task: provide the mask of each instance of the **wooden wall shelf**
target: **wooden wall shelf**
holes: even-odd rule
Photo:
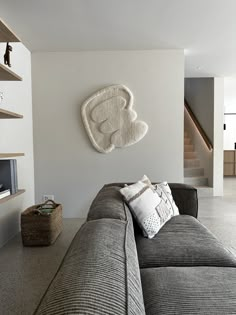
[[[23,118],[23,115],[18,114],[14,112],[8,111],[0,108],[0,119],[12,119],[19,118]]]
[[[22,81],[22,78],[18,75],[9,69],[9,68],[2,64],[0,64],[0,81]]]
[[[20,40],[14,33],[4,22],[0,20],[0,42],[20,42]]]
[[[18,157],[23,156],[26,154],[22,153],[0,153],[0,158],[7,158]]]
[[[8,196],[1,199],[0,200],[0,204],[1,204],[18,196],[24,193],[25,191],[25,189],[21,189],[19,190],[18,191],[18,192],[14,194]]]
[[[0,20],[0,42],[6,42],[4,43],[11,42],[20,42],[20,40],[14,33],[4,22]],[[0,64],[0,81],[22,81],[22,78],[11,70],[9,67],[4,65],[5,64]],[[0,108],[0,119],[23,118],[23,115],[18,114],[14,112],[11,112],[7,110],[3,109]],[[0,159],[20,157],[26,155],[23,153],[16,152],[14,153],[0,153]],[[1,204],[18,196],[24,193],[25,191],[23,188],[16,193],[9,196],[3,197],[5,198],[0,199],[0,204]]]

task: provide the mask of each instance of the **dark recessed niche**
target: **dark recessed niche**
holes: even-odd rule
[[[226,124],[223,124],[223,130],[226,130]]]

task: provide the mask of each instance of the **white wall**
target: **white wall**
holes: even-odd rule
[[[64,217],[85,217],[91,202],[97,192],[105,183],[117,181],[135,181],[145,173],[154,181],[166,180],[172,182],[183,182],[183,114],[184,82],[184,60],[183,51],[174,50],[168,51],[122,51],[63,53],[32,53],[34,135],[36,190],[36,199],[40,201],[43,193],[54,194],[56,199],[64,204]],[[80,112],[82,102],[94,92],[108,85],[121,83],[130,88],[134,95],[138,118],[148,123],[150,132],[138,143],[124,149],[118,149],[108,154],[101,154],[94,150],[83,127]]]
[[[214,78],[186,78],[185,81],[185,97],[191,106],[193,112],[197,118],[211,142],[213,143],[214,137],[213,138],[214,128],[213,120],[214,114],[213,116],[214,110]]]
[[[197,157],[200,161],[200,167],[204,168],[204,176],[208,178],[208,183],[209,187],[213,187],[213,152],[209,150],[204,141],[198,130],[192,120],[187,111],[186,109],[185,111],[184,128],[188,133],[190,137],[195,150],[197,153]]]
[[[214,139],[213,162],[213,178],[214,196],[223,196],[223,128],[224,100],[224,78],[214,78]]]
[[[2,245],[19,231],[20,215],[21,211],[34,203],[34,176],[33,153],[33,144],[32,109],[31,70],[31,53],[20,43],[13,43],[12,62],[12,70],[14,71],[23,77],[23,82],[18,82],[0,81],[0,89],[4,94],[4,99],[0,107],[12,111],[25,115],[23,119],[14,119],[0,120],[0,152],[24,152],[26,156],[17,158],[18,168],[18,187],[26,189],[25,193],[11,200],[0,205],[0,247]],[[0,44],[0,50],[3,52],[5,48],[5,44]],[[0,62],[3,63],[2,58]]]
[[[185,97],[198,120],[212,142],[213,146],[213,152],[210,152],[206,147],[199,135],[196,131],[192,134],[194,141],[195,148],[201,161],[201,163],[205,170],[205,174],[208,178],[209,182],[209,186],[213,187],[213,192],[215,196],[223,196],[223,120],[224,98],[224,78],[189,78],[185,80]]]
[[[234,77],[228,77],[224,79],[224,112],[227,113],[236,113],[236,78]],[[225,115],[224,118],[224,122],[226,125],[226,129],[224,132],[224,150],[234,150],[234,144],[236,141],[236,115]]]
[[[226,130],[224,130],[224,150],[233,150],[235,149],[236,137],[236,115],[225,115],[224,118],[224,122],[226,125]],[[231,113],[235,113],[235,110],[234,112]]]
[[[236,77],[225,77],[224,80],[224,105],[227,109],[229,106],[230,110],[236,109]]]
[[[192,110],[205,132],[212,143],[214,142],[214,78],[185,78],[185,97],[189,104]],[[208,185],[213,188],[213,152],[210,152],[199,133],[196,129],[191,119],[185,119],[185,126],[188,130],[190,134],[193,141],[194,146],[200,160],[201,165],[204,169],[204,176],[208,178]]]

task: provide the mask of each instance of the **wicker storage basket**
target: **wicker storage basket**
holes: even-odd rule
[[[50,245],[55,242],[62,230],[62,208],[61,204],[58,204],[51,200],[47,200],[44,204],[35,205],[26,209],[21,215],[21,229],[22,241],[24,246],[46,246]]]

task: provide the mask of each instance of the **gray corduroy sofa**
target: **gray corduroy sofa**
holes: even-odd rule
[[[170,184],[172,193],[181,215],[171,218],[153,239],[144,238],[139,228],[134,221],[128,208],[123,201],[119,191],[123,184],[109,184],[102,188],[91,205],[86,222],[76,235],[57,273],[36,310],[35,314],[59,315],[63,314],[134,315],[168,315],[177,314],[181,315],[202,314],[213,315],[236,314],[236,258],[196,219],[198,207],[197,192],[194,188],[181,184]]]

